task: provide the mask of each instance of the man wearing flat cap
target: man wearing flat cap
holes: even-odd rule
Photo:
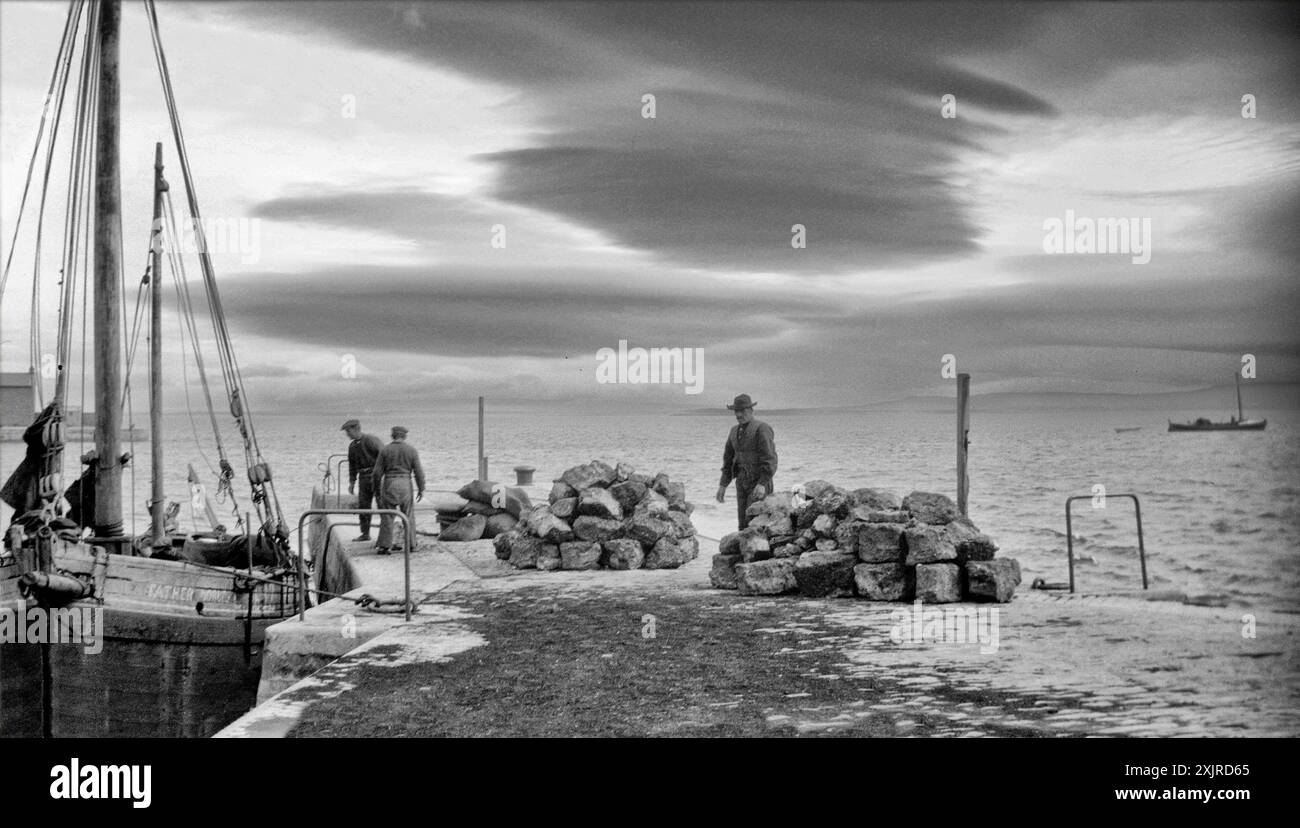
[[[416,449],[406,442],[408,430],[401,426],[394,426],[391,431],[392,441],[380,451],[372,472],[373,484],[380,501],[380,508],[400,510],[410,516],[412,509],[411,475],[416,483],[415,501],[421,500],[425,489],[425,477]],[[400,544],[394,547],[392,542],[393,526],[393,516],[381,514],[379,535],[376,546],[377,554],[385,554],[403,549]]]
[[[383,445],[379,438],[362,431],[359,419],[348,419],[341,428],[351,440],[348,449],[349,483],[349,494],[358,494],[358,509],[371,509],[374,501],[372,479],[373,468]],[[362,514],[359,518],[361,533],[353,542],[370,541],[371,514]],[[360,485],[359,493],[357,489],[358,481]]]
[[[737,423],[731,430],[725,446],[721,479],[716,496],[718,503],[724,502],[727,487],[734,479],[736,486],[739,528],[744,529],[749,521],[745,511],[750,504],[760,501],[773,491],[773,478],[778,465],[772,428],[766,423],[754,419],[753,409],[756,403],[746,394],[740,394],[727,409],[734,411]]]

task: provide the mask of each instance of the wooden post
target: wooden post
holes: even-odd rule
[[[484,437],[484,396],[478,396],[478,468],[477,472],[479,480],[486,480],[487,478]]]
[[[967,516],[969,480],[967,470],[967,452],[969,441],[969,397],[970,375],[966,373],[958,373],[957,406],[957,506],[961,515]]]
[[[120,2],[110,0],[100,5],[98,29],[100,60],[95,156],[94,227],[94,355],[96,422],[95,440],[98,462],[94,491],[96,536],[119,536],[122,531],[122,502],[120,452],[122,365],[121,275],[119,265],[121,255],[119,141],[119,44]]]

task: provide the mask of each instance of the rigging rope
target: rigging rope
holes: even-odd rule
[[[52,102],[55,116],[51,132],[50,145],[46,152],[45,182],[48,186],[49,171],[66,82],[70,71],[77,29],[84,0],[71,0],[69,11],[48,90],[45,97],[36,137],[28,167],[11,244],[4,268],[0,275],[0,299],[3,298],[24,212],[30,185]],[[42,202],[47,185],[42,192]]]
[[[275,525],[267,528],[283,542],[287,529],[268,466],[261,454],[254,427],[245,408],[246,394],[235,356],[207,245],[189,161],[153,0],[145,0],[154,52],[172,129],[197,243],[205,290],[211,314],[220,364],[230,406],[243,442],[254,506],[265,528],[274,516]]]
[[[174,244],[166,247],[176,288],[180,320],[184,329],[182,340],[188,338],[195,361],[217,450],[220,470],[212,469],[218,478],[217,498],[220,503],[229,500],[236,526],[244,530],[244,514],[240,507],[232,485],[234,470],[229,461],[216,416],[202,351],[184,259],[179,252],[179,245]],[[164,193],[165,219],[168,237],[175,241],[181,238],[177,225],[173,203],[168,189]],[[188,377],[186,375],[185,384],[187,408],[197,444],[197,428],[194,423],[189,393]],[[182,352],[182,366],[185,371],[186,361]],[[212,467],[205,454],[203,459]]]

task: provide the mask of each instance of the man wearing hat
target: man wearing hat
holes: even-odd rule
[[[348,448],[349,482],[349,494],[358,494],[358,509],[372,509],[373,498],[372,473],[374,465],[383,445],[378,437],[361,431],[359,419],[348,419],[342,427],[351,441]],[[354,541],[370,541],[371,514],[362,514],[360,518],[361,533]],[[355,491],[359,479],[360,492]]]
[[[401,426],[394,426],[391,431],[392,441],[379,452],[372,473],[374,488],[378,495],[381,509],[398,509],[409,515],[412,509],[412,495],[410,479],[414,474],[416,486],[415,500],[421,500],[425,489],[425,477],[416,449],[406,442],[408,430]],[[379,535],[376,547],[377,553],[383,554],[402,549],[402,545],[392,546],[393,516],[381,514]]]
[[[756,403],[746,394],[740,394],[727,408],[734,411],[737,423],[731,430],[725,446],[722,474],[716,498],[719,503],[725,502],[725,490],[734,478],[736,485],[739,528],[744,529],[749,521],[745,511],[750,504],[761,500],[773,491],[773,478],[778,465],[772,428],[766,423],[754,419],[753,409]]]

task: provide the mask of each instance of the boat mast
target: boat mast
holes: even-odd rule
[[[150,422],[152,490],[150,507],[152,523],[151,545],[155,548],[166,545],[164,529],[163,457],[162,440],[162,216],[163,194],[167,189],[167,184],[163,177],[162,142],[157,142],[156,148],[150,271],[151,287],[150,378]]]
[[[96,131],[94,245],[94,360],[96,415],[95,444],[99,462],[95,477],[95,534],[102,537],[119,537],[122,531],[120,443],[122,371],[121,362],[120,217],[119,122],[119,50],[120,0],[104,0],[100,7],[98,26],[99,50],[98,102]]]
[[[1242,406],[1240,388],[1240,372],[1234,372],[1234,375],[1236,387],[1237,405],[1238,411],[1237,420],[1240,422],[1243,418]]]

